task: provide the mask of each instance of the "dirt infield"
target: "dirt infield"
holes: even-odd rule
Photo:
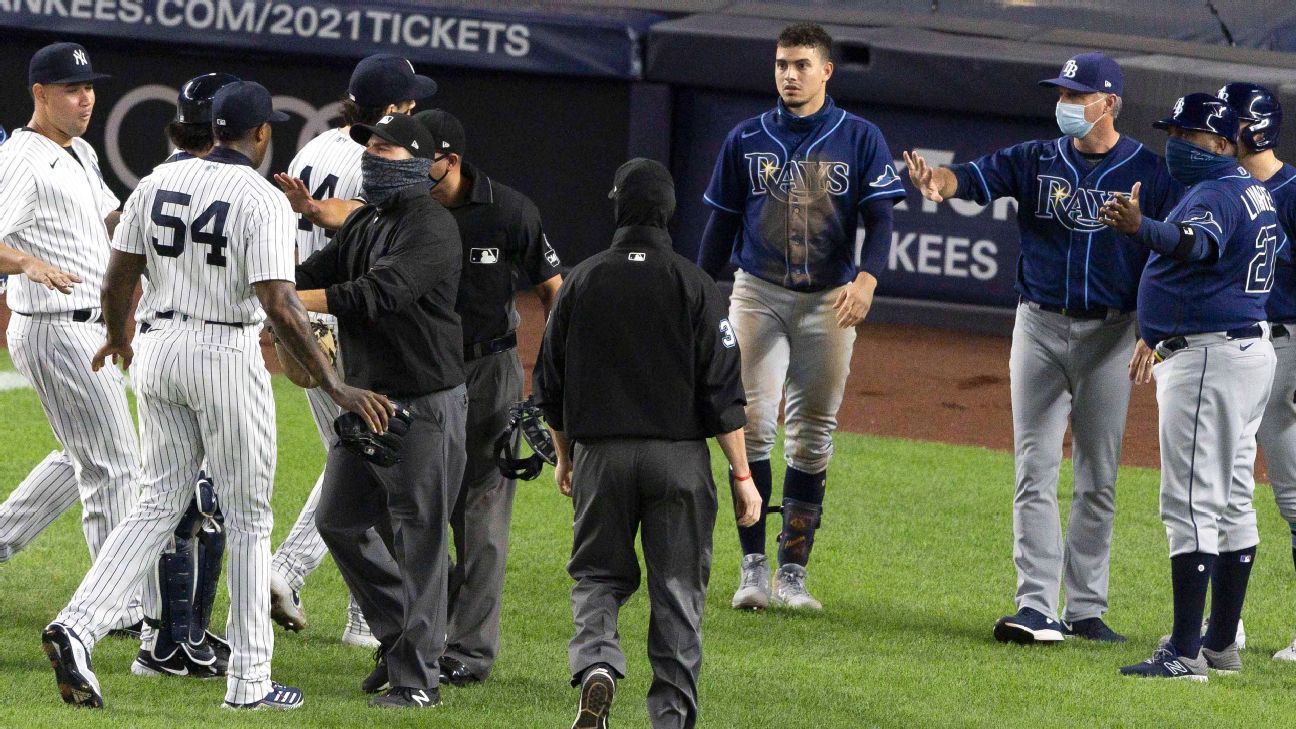
[[[1008,339],[920,327],[867,324],[861,326],[854,353],[847,395],[840,416],[841,428],[848,431],[1010,450],[1013,444],[1008,381]],[[1153,386],[1136,387],[1131,404],[1122,460],[1125,464],[1154,467],[1159,463],[1155,395]],[[526,294],[518,300],[524,323],[519,332],[520,348],[529,378],[541,332],[542,312],[537,298]],[[0,303],[0,347],[10,312]],[[273,362],[273,352],[267,352],[267,360]]]

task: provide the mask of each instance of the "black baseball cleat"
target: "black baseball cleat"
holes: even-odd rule
[[[1064,635],[1098,642],[1117,643],[1126,643],[1126,637],[1114,631],[1099,617],[1095,617],[1062,624],[1064,628]]]
[[[442,685],[448,684],[458,687],[479,683],[483,681],[474,674],[458,659],[448,656],[442,656],[439,660],[439,680]]]
[[[607,729],[609,716],[615,693],[615,680],[610,670],[601,666],[588,670],[582,680],[578,714],[571,729]]]
[[[177,646],[166,658],[159,658],[149,649],[141,648],[130,668],[132,674],[139,676],[170,676],[187,677],[191,675],[182,650]]]
[[[1047,644],[1060,643],[1064,640],[1063,627],[1060,622],[1046,616],[1038,611],[1028,607],[1022,607],[1016,613],[999,619],[995,624],[993,634],[998,642],[1012,642],[1020,644]]]
[[[90,654],[77,636],[62,624],[56,622],[48,625],[42,633],[42,648],[49,659],[54,672],[61,696],[66,703],[87,708],[104,708],[104,699],[97,679],[92,668]]]
[[[438,688],[420,689],[405,687],[394,687],[386,691],[383,695],[373,698],[369,703],[370,707],[387,708],[432,708],[440,705],[441,701]]]
[[[364,693],[372,694],[382,692],[390,689],[389,677],[386,656],[386,649],[381,646],[374,651],[375,669],[361,682],[361,688]]]
[[[126,626],[113,629],[108,632],[108,637],[138,640],[141,636],[143,627],[143,621],[137,621],[136,623]]]

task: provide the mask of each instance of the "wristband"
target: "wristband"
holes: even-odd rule
[[[752,478],[750,471],[747,475],[741,477],[736,475],[732,476],[734,480],[739,482],[744,481],[751,480]]]

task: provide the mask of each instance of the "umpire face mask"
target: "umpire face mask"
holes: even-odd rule
[[[615,200],[616,227],[645,226],[665,229],[675,209],[675,197],[673,180],[668,170],[658,162],[642,158],[636,158],[625,163],[616,172],[613,189],[608,195]]]
[[[416,185],[421,185],[426,189],[430,189],[434,182],[428,177],[430,160],[418,157],[401,160],[390,160],[367,152],[362,156],[361,165],[362,178],[361,193],[367,202],[382,207],[396,195],[406,189]]]

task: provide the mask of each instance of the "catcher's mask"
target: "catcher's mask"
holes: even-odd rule
[[[556,464],[556,453],[551,433],[544,424],[542,411],[534,404],[532,397],[510,405],[508,426],[495,440],[496,461],[501,474],[508,479],[532,480],[539,476],[545,463],[552,465]],[[533,451],[532,455],[522,458],[516,457],[519,434]]]

